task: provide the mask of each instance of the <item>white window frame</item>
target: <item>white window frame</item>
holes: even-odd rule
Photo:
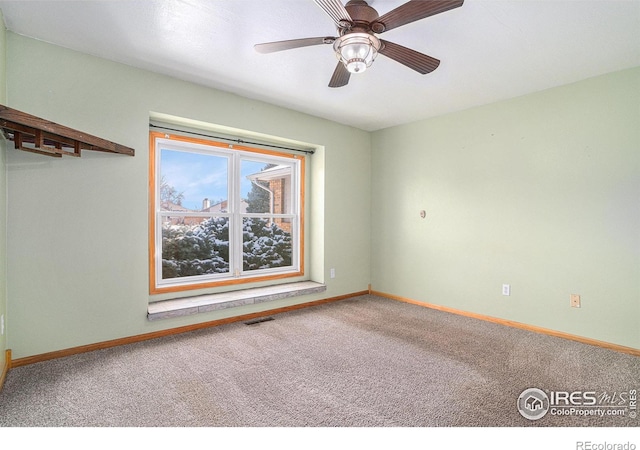
[[[210,287],[299,276],[304,275],[303,267],[304,255],[303,219],[304,183],[304,156],[223,143],[178,135],[150,132],[150,149],[152,161],[150,167],[150,269],[150,290],[152,294]],[[162,211],[160,197],[162,149],[207,154],[228,158],[228,210],[224,212]],[[180,217],[223,217],[229,219],[229,273],[221,273],[163,279],[162,275],[162,223],[165,216]],[[290,213],[285,214],[273,213],[253,213],[243,212],[241,206],[241,160],[259,161],[266,164],[287,165],[291,166],[291,189],[289,193]],[[292,253],[290,266],[251,270],[245,271],[243,267],[243,222],[244,218],[287,219],[291,221],[291,235]]]

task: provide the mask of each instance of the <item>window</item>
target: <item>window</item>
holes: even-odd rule
[[[303,215],[304,157],[274,151],[227,144],[182,136],[150,132],[150,250],[151,294],[297,276],[303,275]]]

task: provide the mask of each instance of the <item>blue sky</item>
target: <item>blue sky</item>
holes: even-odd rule
[[[228,173],[227,175],[228,158],[222,156],[161,149],[161,175],[166,182],[184,195],[183,206],[190,209],[201,209],[203,198],[208,198],[212,204],[228,198],[227,187]],[[251,183],[246,179],[246,175],[258,172],[265,166],[265,162],[256,162],[244,160],[241,167],[241,192],[242,198],[246,198],[247,194],[251,187]]]

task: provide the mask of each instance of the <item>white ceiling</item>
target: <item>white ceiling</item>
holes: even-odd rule
[[[440,67],[430,74],[422,75],[380,54],[367,72],[354,75],[346,87],[330,89],[327,85],[337,63],[330,44],[266,54],[257,53],[252,46],[257,43],[300,38],[336,35],[333,21],[311,0],[156,0],[12,1],[0,0],[0,6],[8,29],[17,33],[97,56],[249,97],[371,131],[514,97],[610,72],[640,66],[640,0],[466,0],[463,6],[389,31],[380,37],[440,59]],[[406,0],[371,0],[370,4],[381,15],[402,4]]]

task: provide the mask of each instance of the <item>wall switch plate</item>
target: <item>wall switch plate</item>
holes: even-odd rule
[[[4,314],[2,315],[0,315],[0,335],[4,335],[5,322],[4,319]]]
[[[335,268],[331,268],[330,271],[330,278],[333,278],[331,279],[335,278]]]
[[[570,303],[571,307],[580,308],[581,306],[581,302],[580,295],[576,294],[571,294],[570,297]]]
[[[510,294],[510,285],[508,284],[503,284],[502,287],[502,295],[507,296],[511,295]]]

